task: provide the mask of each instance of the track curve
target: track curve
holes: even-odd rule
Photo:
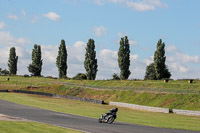
[[[14,117],[18,117],[30,120],[49,124],[68,128],[71,128],[88,132],[95,133],[198,133],[194,131],[179,130],[163,128],[159,128],[153,127],[130,124],[118,122],[114,122],[113,124],[100,123],[99,124],[97,119],[80,116],[56,112],[42,109],[34,107],[18,104],[2,100],[0,100],[0,113],[2,114],[9,115]]]

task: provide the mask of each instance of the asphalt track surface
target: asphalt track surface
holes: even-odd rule
[[[14,103],[2,100],[0,100],[0,113],[2,114],[9,115],[14,117],[18,117],[30,120],[49,124],[63,127],[75,129],[87,132],[96,133],[198,133],[194,131],[179,130],[162,128],[151,127],[138,125],[123,123],[119,122],[115,122],[112,124],[100,123],[99,124],[97,119],[79,116],[68,114],[56,112],[51,111],[38,108],[19,104]]]

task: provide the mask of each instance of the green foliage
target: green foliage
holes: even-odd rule
[[[84,66],[86,71],[87,79],[90,80],[95,80],[98,69],[96,68],[98,68],[96,56],[95,45],[95,43],[93,39],[89,39],[87,44],[86,49],[85,57]]]
[[[144,79],[147,80],[156,80],[156,73],[154,65],[154,63],[151,63],[150,65],[146,67],[146,71]]]
[[[59,127],[47,124],[36,122],[32,122],[28,121],[30,122],[18,121],[0,121],[0,125],[1,133],[80,133],[82,132],[70,129]]]
[[[24,77],[31,77],[27,74],[25,74]]]
[[[18,56],[16,56],[16,52],[15,47],[11,47],[13,48],[10,48],[10,50],[8,64],[10,74],[12,74],[16,75],[17,73],[17,66]]]
[[[9,75],[9,71],[6,69],[2,70],[1,70],[0,74],[1,72],[1,75]]]
[[[154,54],[154,65],[156,73],[156,78],[159,80],[166,78],[170,78],[171,76],[171,74],[168,69],[166,65],[165,64],[166,59],[165,52],[165,43],[160,39],[157,44],[157,49]]]
[[[111,76],[113,77],[112,80],[120,80],[120,78],[118,74],[116,73],[115,73]]]
[[[128,78],[131,73],[129,69],[130,63],[130,50],[129,41],[127,36],[124,37],[126,38],[121,38],[120,45],[118,53],[118,63],[120,70],[120,77],[122,80],[126,79],[124,80],[128,79]]]
[[[75,80],[86,80],[87,78],[86,74],[82,73],[78,73],[77,75],[72,78]]]
[[[57,68],[58,66],[59,78],[66,78],[67,74],[67,66],[68,68],[67,63],[67,58],[68,54],[67,56],[67,51],[66,47],[65,42],[64,40],[61,40],[61,44],[60,44],[57,58],[56,63]]]
[[[28,69],[30,73],[32,73],[33,76],[41,76],[42,67],[43,61],[41,58],[41,49],[40,45],[35,44],[34,47],[34,49],[32,51],[32,64],[29,64]]]

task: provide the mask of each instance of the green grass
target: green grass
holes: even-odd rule
[[[35,122],[26,122],[10,121],[0,121],[0,132],[3,133],[82,133],[79,131],[77,131],[65,128],[58,127],[46,124]]]
[[[83,80],[73,80],[57,79],[38,77],[26,77],[28,78],[18,76],[14,76],[10,77],[10,81],[6,81],[7,76],[0,76],[0,89],[8,89],[10,90],[15,89],[19,89],[31,91],[36,91],[50,93],[54,93],[60,95],[68,95],[75,96],[84,97],[102,100],[107,101],[105,102],[112,101],[130,103],[149,106],[160,107],[164,107],[174,109],[198,110],[200,110],[200,94],[188,94],[166,93],[161,93],[163,88],[170,88],[174,87],[174,89],[170,89],[173,93],[180,89],[184,90],[192,88],[188,90],[198,89],[200,86],[200,81],[196,81],[192,84],[187,83],[187,81],[176,81],[170,80],[169,84],[162,81],[105,81],[99,80],[95,81]],[[157,92],[141,92],[133,91],[133,89],[128,90],[124,91],[120,90],[113,90],[112,88],[117,87],[121,87],[144,87],[153,88],[160,87]],[[82,85],[103,86],[112,86],[107,90],[101,90],[87,89],[87,87],[67,86],[60,84],[55,84],[55,83],[65,82]]]
[[[37,96],[22,94],[6,93],[0,93],[0,99],[6,100],[17,103],[32,106],[50,110],[60,112],[73,114],[90,117],[97,118],[103,113],[107,112],[110,108],[115,108],[112,106],[95,104],[77,101],[75,101],[64,99],[50,98],[39,96],[41,97]],[[200,117],[187,116],[171,114],[155,113],[142,111],[138,111],[125,108],[119,108],[118,116],[117,121],[132,123],[136,124],[152,126],[156,127],[171,128],[178,129],[193,130],[200,131]]]
[[[111,90],[113,91],[107,90],[101,90],[83,89],[78,96],[83,97],[87,97],[95,99],[101,99],[107,101],[112,101],[128,103],[143,105],[157,107],[161,107],[173,109],[177,109],[194,110],[200,110],[200,95],[194,94],[177,94],[157,93],[150,93],[144,92],[140,93],[131,91],[117,91]]]
[[[26,78],[21,76],[0,76],[0,85],[11,85],[11,88],[17,88],[31,86],[35,86],[37,87],[47,85],[51,85],[55,83],[63,82],[76,84],[85,85],[99,86],[116,87],[136,87],[155,88],[159,88],[178,89],[191,89],[200,90],[200,80],[195,80],[194,83],[190,84],[185,80],[178,81],[170,80],[169,83],[165,83],[161,80],[156,81],[150,80],[149,81],[139,80],[134,81],[134,80],[119,81],[111,80],[94,80],[96,81],[88,80],[75,80],[57,79],[48,78],[38,77],[26,77]],[[9,77],[10,79],[10,81],[6,81],[6,79]],[[0,89],[2,88],[1,86]]]

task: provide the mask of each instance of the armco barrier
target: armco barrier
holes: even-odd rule
[[[8,92],[8,90],[0,90],[0,92]]]
[[[169,113],[169,108],[163,108],[155,107],[145,106],[133,104],[124,103],[118,102],[113,102],[111,101],[110,100],[109,105],[113,105],[121,107],[125,107],[137,110],[141,110],[154,112]]]
[[[200,111],[196,111],[186,110],[174,109],[172,110],[174,114],[180,114],[185,115],[189,115],[192,116],[190,115],[195,116],[200,116]]]
[[[81,101],[94,103],[99,104],[104,104],[104,101],[103,100],[99,100],[86,98],[73,96],[65,95],[58,95],[49,93],[37,92],[30,91],[18,90],[13,90],[13,92],[18,93],[24,93],[38,95],[48,96],[48,97],[63,98],[68,99]]]
[[[102,100],[97,100],[88,98],[78,97],[66,95],[55,95],[52,97],[63,98],[68,99],[81,101],[94,103],[99,104],[104,104],[104,101]]]
[[[53,94],[41,92],[39,92],[27,91],[21,90],[13,90],[13,92],[18,93],[22,93],[31,94],[40,95],[52,97],[55,95]]]

